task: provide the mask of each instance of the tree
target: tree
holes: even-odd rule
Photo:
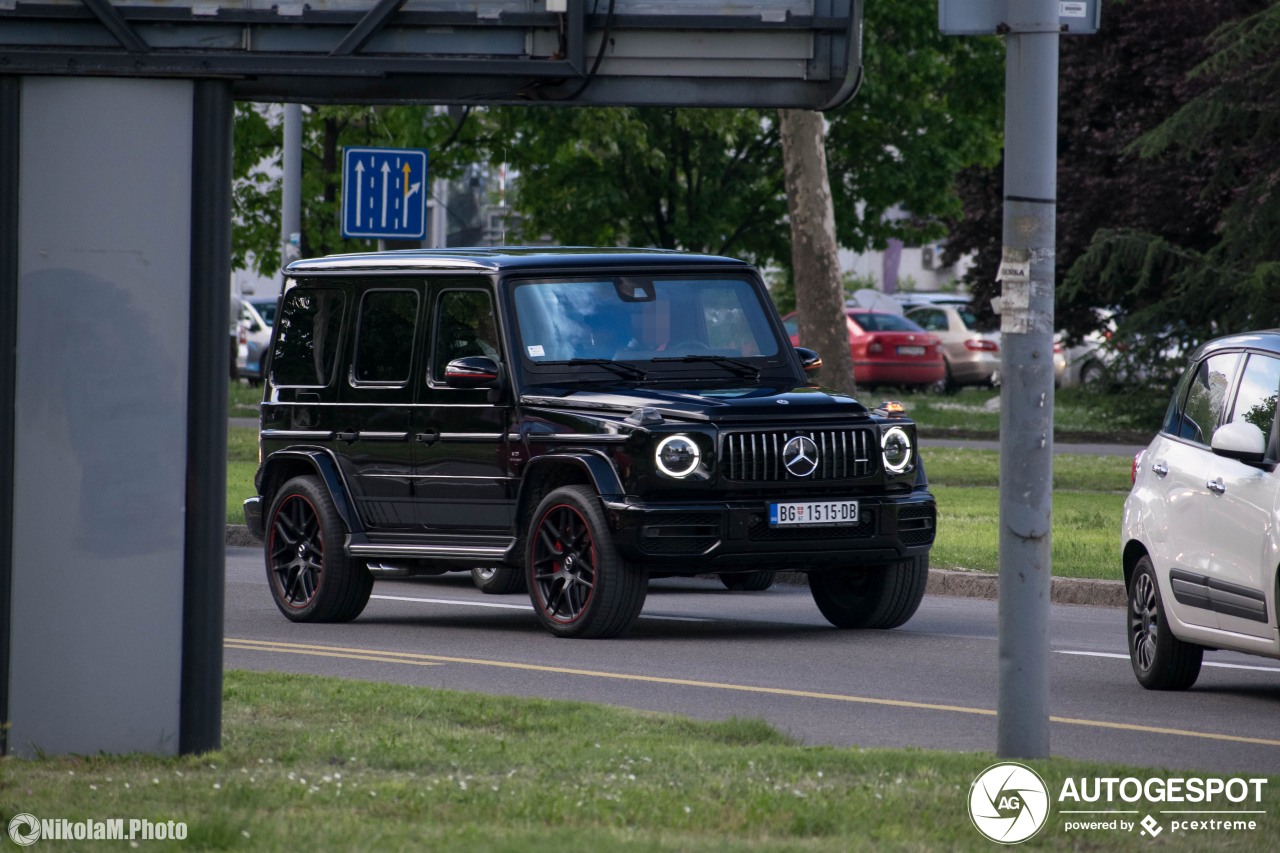
[[[1167,153],[1147,158],[1139,157],[1134,143],[1206,88],[1206,81],[1186,74],[1210,55],[1205,39],[1217,25],[1257,9],[1263,0],[1228,0],[1208,5],[1198,0],[1131,0],[1107,3],[1097,35],[1062,38],[1060,67],[1058,203],[1056,260],[1058,325],[1078,337],[1099,325],[1095,307],[1118,308],[1126,332],[1131,314],[1142,305],[1154,305],[1166,298],[1163,286],[1135,289],[1135,267],[1116,268],[1105,285],[1099,272],[1108,262],[1090,246],[1099,230],[1110,248],[1120,250],[1126,242],[1105,237],[1120,228],[1142,232],[1166,244],[1201,253],[1215,243],[1216,222],[1229,193],[1212,182],[1213,157],[1185,159]],[[989,311],[989,298],[1000,292],[995,277],[1001,254],[1003,165],[965,170],[958,183],[965,213],[951,223],[947,260],[975,252],[976,262],[966,279],[977,308]],[[1094,259],[1079,267],[1087,250]]]
[[[1274,49],[1280,34],[1280,4],[1268,3],[1262,9],[1222,24],[1205,43],[1208,54],[1186,77],[1186,89],[1193,94],[1173,113],[1126,148],[1125,155],[1145,165],[1161,165],[1195,177],[1195,196],[1186,199],[1195,229],[1158,228],[1148,222],[1120,223],[1099,230],[1066,279],[1067,296],[1089,295],[1122,306],[1127,312],[1125,328],[1150,343],[1144,354],[1167,347],[1170,337],[1187,346],[1225,332],[1280,324],[1280,99],[1280,59]],[[1259,7],[1258,3],[1229,4],[1236,14]]]
[[[831,323],[830,318],[844,319],[843,292],[840,274],[834,209],[829,184],[824,138],[824,119],[820,113],[806,110],[781,110],[780,114],[786,185],[792,240],[792,267],[798,314],[798,339],[824,355],[824,382],[837,390],[853,395],[856,391],[856,380],[845,322]]]
[[[939,34],[936,0],[911,0],[893,3],[868,3],[865,13],[865,79],[856,97],[828,115],[827,151],[840,245],[858,251],[884,247],[891,237],[913,246],[945,235],[950,221],[964,208],[956,187],[956,175],[969,166],[994,166],[1000,155],[1003,112],[1003,48],[997,37],[956,37]]]
[[[539,106],[499,108],[489,111],[495,127],[487,142],[492,160],[508,163],[519,176],[512,204],[525,218],[524,229],[529,238],[549,234],[558,242],[574,245],[637,245],[741,256],[763,263],[785,258],[786,239],[777,229],[785,214],[776,123],[757,110],[646,108],[572,108]]]

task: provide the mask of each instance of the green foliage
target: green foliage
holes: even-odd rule
[[[1004,54],[1000,40],[994,37],[957,37],[940,35],[935,0],[910,0],[906,2],[866,4],[864,52],[865,78],[856,98],[829,115],[828,158],[840,245],[858,251],[884,247],[891,236],[913,245],[945,235],[947,219],[959,216],[963,207],[954,186],[957,173],[973,165],[991,167],[999,161],[1002,138]],[[910,213],[910,219],[895,215],[896,208]]]
[[[484,132],[482,116],[478,118],[463,110],[444,115],[424,106],[303,106],[302,221],[301,250],[304,257],[340,252],[367,250],[374,245],[370,240],[344,240],[341,236],[341,155],[344,146],[428,148],[430,177],[455,177],[474,157],[474,141]],[[252,268],[265,275],[273,275],[280,263],[280,178],[283,114],[277,107],[242,103],[236,108],[233,204],[233,267]]]
[[[496,127],[488,145],[491,159],[510,164],[519,175],[513,204],[525,218],[524,237],[531,240],[546,234],[567,245],[637,245],[741,256],[763,262],[785,258],[787,244],[779,225],[786,212],[778,131],[769,114],[750,110],[642,108],[559,108],[541,107],[500,107],[489,112]]]

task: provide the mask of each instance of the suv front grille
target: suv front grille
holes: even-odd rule
[[[727,480],[754,482],[767,481],[818,481],[870,476],[874,469],[871,452],[875,445],[873,429],[859,429],[765,431],[727,433],[722,440],[722,473]],[[801,477],[790,473],[783,464],[783,447],[795,436],[806,436],[812,439],[818,450],[817,466],[811,475]]]

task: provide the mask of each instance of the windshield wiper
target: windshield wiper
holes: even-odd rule
[[[646,378],[646,372],[637,367],[610,359],[598,358],[574,358],[560,363],[572,366],[598,366],[610,371],[623,378],[641,380]]]
[[[679,363],[710,362],[726,368],[736,375],[745,378],[758,379],[761,373],[760,369],[745,361],[727,356],[710,354],[689,354],[684,356],[652,358],[651,362],[675,362]]]

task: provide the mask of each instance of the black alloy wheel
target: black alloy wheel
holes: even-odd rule
[[[1150,558],[1144,555],[1137,563],[1130,583],[1128,615],[1128,643],[1132,668],[1140,684],[1150,690],[1183,690],[1192,686],[1198,678],[1202,662],[1203,648],[1177,639],[1170,630]]]
[[[275,604],[288,619],[301,622],[349,622],[362,612],[371,592],[373,579],[365,564],[352,562],[343,551],[344,528],[331,498],[324,486],[315,477],[298,477],[287,482],[274,499],[268,518],[267,534],[264,546],[268,581]]]
[[[643,606],[647,585],[646,573],[627,565],[616,551],[597,495],[586,486],[567,486],[547,494],[534,513],[527,546],[527,574],[529,594],[541,624],[559,637],[604,638],[617,636],[628,630]]]

